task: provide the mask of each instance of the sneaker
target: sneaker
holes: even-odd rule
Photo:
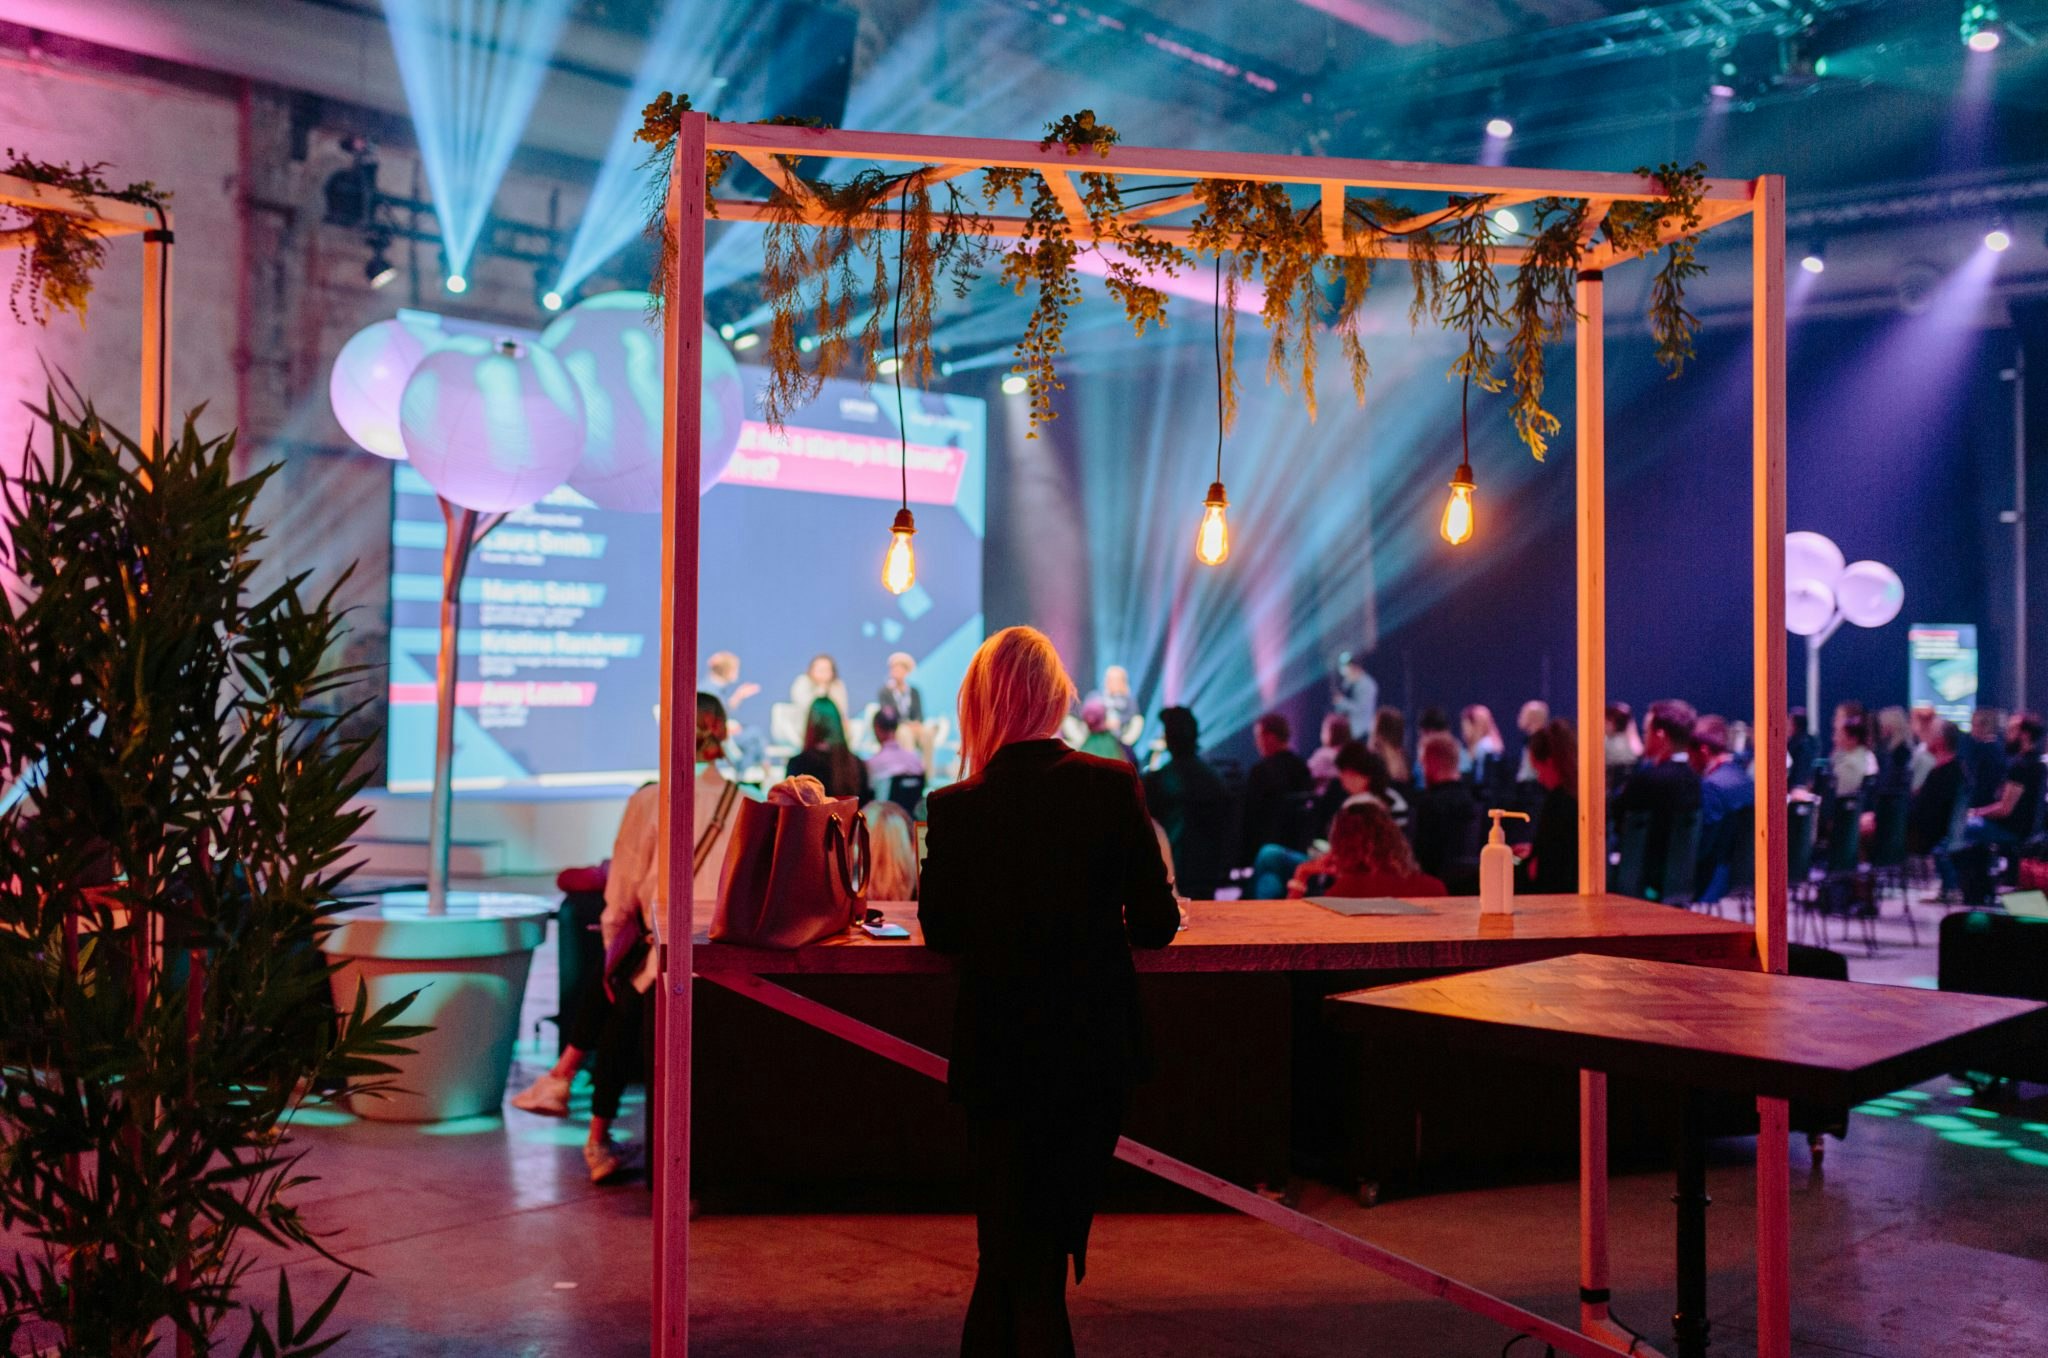
[[[607,1136],[604,1140],[586,1142],[583,1151],[591,1183],[601,1184],[632,1167],[638,1158],[638,1146],[617,1142]]]
[[[543,1073],[527,1089],[510,1099],[511,1106],[526,1112],[553,1117],[566,1117],[569,1110],[568,1102],[571,1086],[569,1079]]]

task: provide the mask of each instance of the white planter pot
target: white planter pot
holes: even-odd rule
[[[350,1100],[350,1111],[369,1120],[428,1122],[498,1113],[504,1097],[532,955],[557,907],[549,898],[515,893],[449,892],[445,915],[428,914],[425,891],[386,892],[342,913],[323,950],[339,966],[331,981],[338,1011],[351,1013],[359,987],[367,987],[370,1011],[415,990],[421,992],[400,1022],[431,1025],[433,1031],[411,1041],[412,1055],[388,1059],[399,1068],[394,1092]]]

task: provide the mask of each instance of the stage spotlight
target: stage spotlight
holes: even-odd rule
[[[1000,387],[1003,394],[1009,396],[1017,396],[1022,395],[1027,391],[1028,385],[1026,378],[1020,374],[1013,374],[1003,377]]]
[[[1708,87],[1708,91],[1711,98],[1723,101],[1733,100],[1736,94],[1735,87],[1723,81],[1717,81]]]
[[[718,328],[721,338],[729,343],[735,339],[736,329],[732,323],[727,322],[721,324]]]
[[[1801,258],[1800,265],[1808,273],[1817,275],[1825,271],[1825,244],[1817,243]]]
[[[557,312],[563,308],[564,298],[558,290],[548,289],[541,294],[540,301],[541,305],[546,311]]]
[[[809,353],[816,347],[817,342],[814,337],[806,335],[798,338],[798,347],[800,352]]]
[[[1509,233],[1519,232],[1521,226],[1518,215],[1512,210],[1508,208],[1501,208],[1493,214],[1494,223],[1502,230]]]
[[[389,237],[380,232],[374,232],[367,238],[371,256],[364,265],[365,280],[373,290],[382,289],[397,277],[397,268],[386,255],[389,244]]]
[[[877,372],[881,375],[887,376],[896,373],[900,365],[899,358],[892,356],[877,361]]]
[[[943,361],[939,366],[940,375],[944,377],[953,376],[954,368],[952,361]]]
[[[1505,117],[1495,116],[1486,123],[1485,130],[1488,136],[1497,139],[1505,139],[1513,135],[1514,129],[1513,123]]]
[[[2001,253],[2009,249],[2012,243],[2011,235],[2002,223],[1996,223],[1984,234],[1983,243],[1986,248],[1994,253]]]
[[[445,280],[444,287],[450,294],[461,294],[467,291],[468,284],[464,275],[460,273],[450,273]]]
[[[738,352],[743,352],[752,348],[759,344],[760,338],[756,332],[746,332],[736,336],[732,342],[732,348]]]
[[[1960,24],[1960,38],[1970,51],[1982,54],[1993,52],[2002,45],[2005,27],[1996,5],[1985,0],[1973,0],[1963,6]]]

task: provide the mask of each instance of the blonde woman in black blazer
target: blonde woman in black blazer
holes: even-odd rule
[[[1010,628],[984,642],[971,663],[958,695],[965,779],[930,795],[919,914],[927,946],[958,959],[959,985],[949,1084],[968,1115],[980,1265],[963,1332],[962,1357],[1059,1358],[1074,1351],[1064,1299],[1067,1258],[1081,1281],[1089,1229],[1131,1089],[1148,1071],[1132,947],[1166,947],[1179,927],[1179,908],[1132,767],[1070,750],[1056,735],[1075,690],[1048,638],[1030,628]]]

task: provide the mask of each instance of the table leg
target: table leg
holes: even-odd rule
[[[1709,1323],[1706,1313],[1706,1210],[1711,1201],[1706,1192],[1702,1095],[1690,1089],[1684,1094],[1677,1162],[1676,1189],[1673,1200],[1676,1205],[1676,1308],[1673,1320],[1678,1358],[1704,1358],[1709,1345]]]

